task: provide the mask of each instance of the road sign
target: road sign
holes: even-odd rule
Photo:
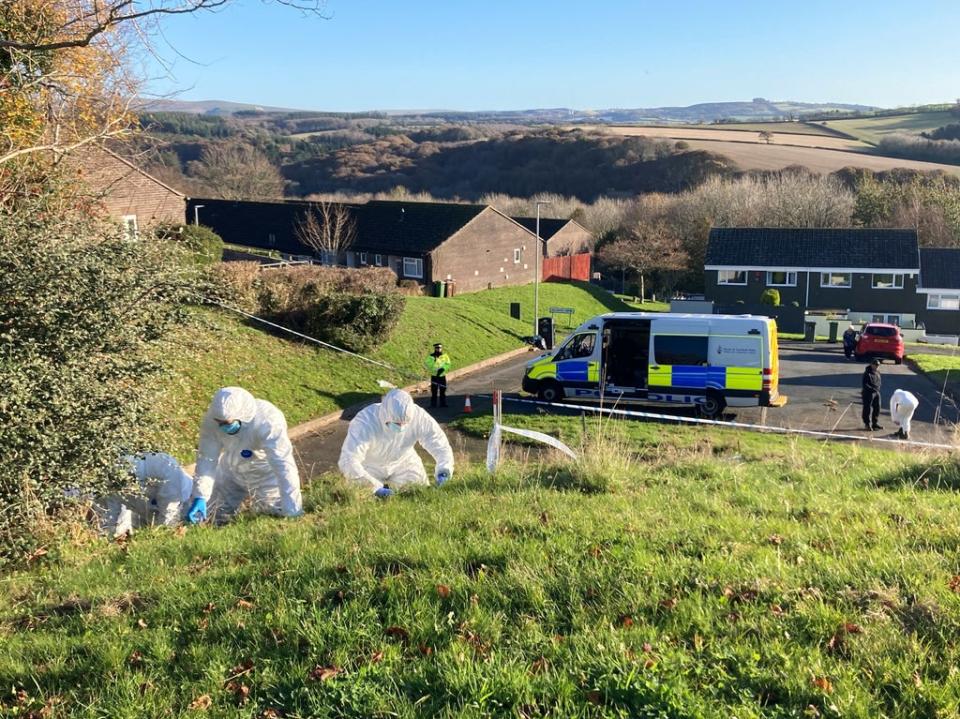
[[[574,308],[560,307],[550,307],[548,311],[552,314],[559,314],[574,315]]]

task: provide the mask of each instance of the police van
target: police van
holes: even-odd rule
[[[597,316],[583,323],[553,352],[528,362],[522,384],[523,390],[549,402],[568,400],[627,401],[658,405],[695,406],[704,417],[719,417],[726,407],[782,406],[788,399],[778,393],[778,360],[777,327],[774,319],[749,315],[733,316],[642,312],[638,313],[610,313]]]

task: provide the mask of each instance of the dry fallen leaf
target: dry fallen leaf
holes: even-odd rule
[[[212,699],[208,694],[204,694],[193,700],[189,705],[189,709],[194,710],[207,710],[212,704]]]
[[[236,601],[236,607],[242,609],[250,609],[256,605],[252,602],[241,598]]]
[[[844,641],[843,636],[838,633],[834,633],[831,637],[826,646],[828,653],[836,653],[840,651],[844,648]]]
[[[779,604],[772,604],[770,608],[771,613],[776,616],[780,616],[785,612]]]
[[[378,663],[383,660],[384,656],[384,651],[376,651],[371,655],[370,659],[370,663]]]
[[[255,667],[254,662],[248,658],[240,664],[233,667],[228,671],[227,679],[232,680],[249,673],[253,671]]]
[[[175,536],[180,537],[184,537],[187,532],[187,525],[180,525],[175,531]]]
[[[862,633],[862,629],[858,624],[848,622],[844,624],[844,631],[849,634],[857,634]]]
[[[645,642],[642,647],[642,651],[645,653],[649,654],[653,652],[653,648],[651,644],[646,642]]]
[[[140,618],[139,618],[137,622],[137,627],[140,629],[147,629],[148,625],[144,619]]]
[[[210,602],[204,607],[203,611],[206,615],[212,612],[216,607],[216,605],[212,602]]]
[[[232,693],[238,706],[244,706],[249,699],[250,690],[249,686],[239,682],[230,681],[226,685],[226,690]]]
[[[421,655],[426,656],[431,656],[433,653],[433,648],[428,645],[424,644],[420,644],[418,648]]]
[[[32,552],[26,557],[26,561],[28,564],[32,563],[36,561],[42,557],[48,554],[48,550],[42,547],[36,549]]]
[[[389,637],[405,642],[409,641],[409,632],[398,626],[390,626],[385,630],[385,634]]]
[[[326,681],[333,678],[342,673],[342,669],[335,666],[327,666],[325,667],[318,665],[308,674],[308,678],[312,681]]]
[[[546,525],[549,521],[549,517],[548,513],[545,511],[539,515],[539,519],[540,523]]]
[[[436,589],[437,593],[440,598],[445,598],[449,597],[451,591],[449,587],[442,584],[437,584]]]
[[[782,536],[777,534],[773,534],[768,537],[768,541],[772,544],[778,546],[782,544],[783,540]]]
[[[586,698],[588,702],[598,705],[602,703],[602,697],[600,692],[596,690],[591,690],[586,692]]]
[[[952,591],[956,593],[960,593],[960,575],[955,575],[948,581],[948,586]]]
[[[128,658],[128,664],[132,667],[141,667],[144,663],[143,655],[138,649],[132,652]]]
[[[832,684],[827,677],[817,677],[812,680],[812,684],[824,692],[828,694],[832,693],[833,689]]]
[[[617,624],[624,628],[631,628],[634,624],[634,620],[628,615],[622,615],[618,617]]]
[[[675,597],[659,601],[659,606],[667,610],[671,610],[675,608],[678,603],[678,599]]]
[[[530,670],[530,674],[540,674],[548,670],[550,664],[549,660],[542,656],[541,656],[532,663]]]

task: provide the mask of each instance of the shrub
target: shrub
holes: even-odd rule
[[[420,296],[426,293],[424,287],[415,280],[409,279],[400,280],[398,287],[400,292],[401,293],[408,296]]]
[[[215,299],[242,310],[253,313],[259,312],[260,308],[257,283],[261,272],[259,262],[223,262],[212,266],[207,273],[210,299]]]
[[[767,306],[780,306],[780,294],[778,290],[769,287],[768,289],[764,290],[760,297],[760,304]]]
[[[44,189],[0,213],[0,405],[0,442],[5,460],[0,464],[0,564],[22,557],[41,541],[35,530],[67,505],[66,495],[99,493],[119,487],[125,480],[117,460],[125,452],[142,448],[151,408],[148,379],[158,368],[145,359],[145,350],[183,318],[183,300],[195,291],[195,272],[183,269],[183,256],[158,243],[131,238],[115,224],[99,221],[84,213],[50,181]]]
[[[343,293],[333,293],[319,298],[302,314],[304,330],[314,337],[357,352],[366,352],[385,342],[401,317],[405,304],[405,297],[395,293],[383,295],[351,295]]]
[[[194,256],[198,265],[210,265],[221,261],[223,252],[223,240],[211,229],[205,226],[176,224],[160,224],[155,231],[157,237],[162,240],[180,243]]]

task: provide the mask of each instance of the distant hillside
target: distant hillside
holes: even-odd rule
[[[864,105],[837,103],[807,103],[792,101],[769,101],[760,97],[749,101],[702,103],[684,107],[618,108],[591,110],[564,108],[547,108],[516,110],[467,111],[447,110],[378,110],[344,114],[378,114],[392,119],[415,118],[470,122],[534,123],[595,122],[671,122],[688,123],[787,119],[812,114],[869,112],[877,108]],[[191,101],[144,99],[141,105],[144,112],[178,112],[195,114],[228,115],[239,113],[295,113],[299,115],[339,113],[273,107],[217,100]]]

